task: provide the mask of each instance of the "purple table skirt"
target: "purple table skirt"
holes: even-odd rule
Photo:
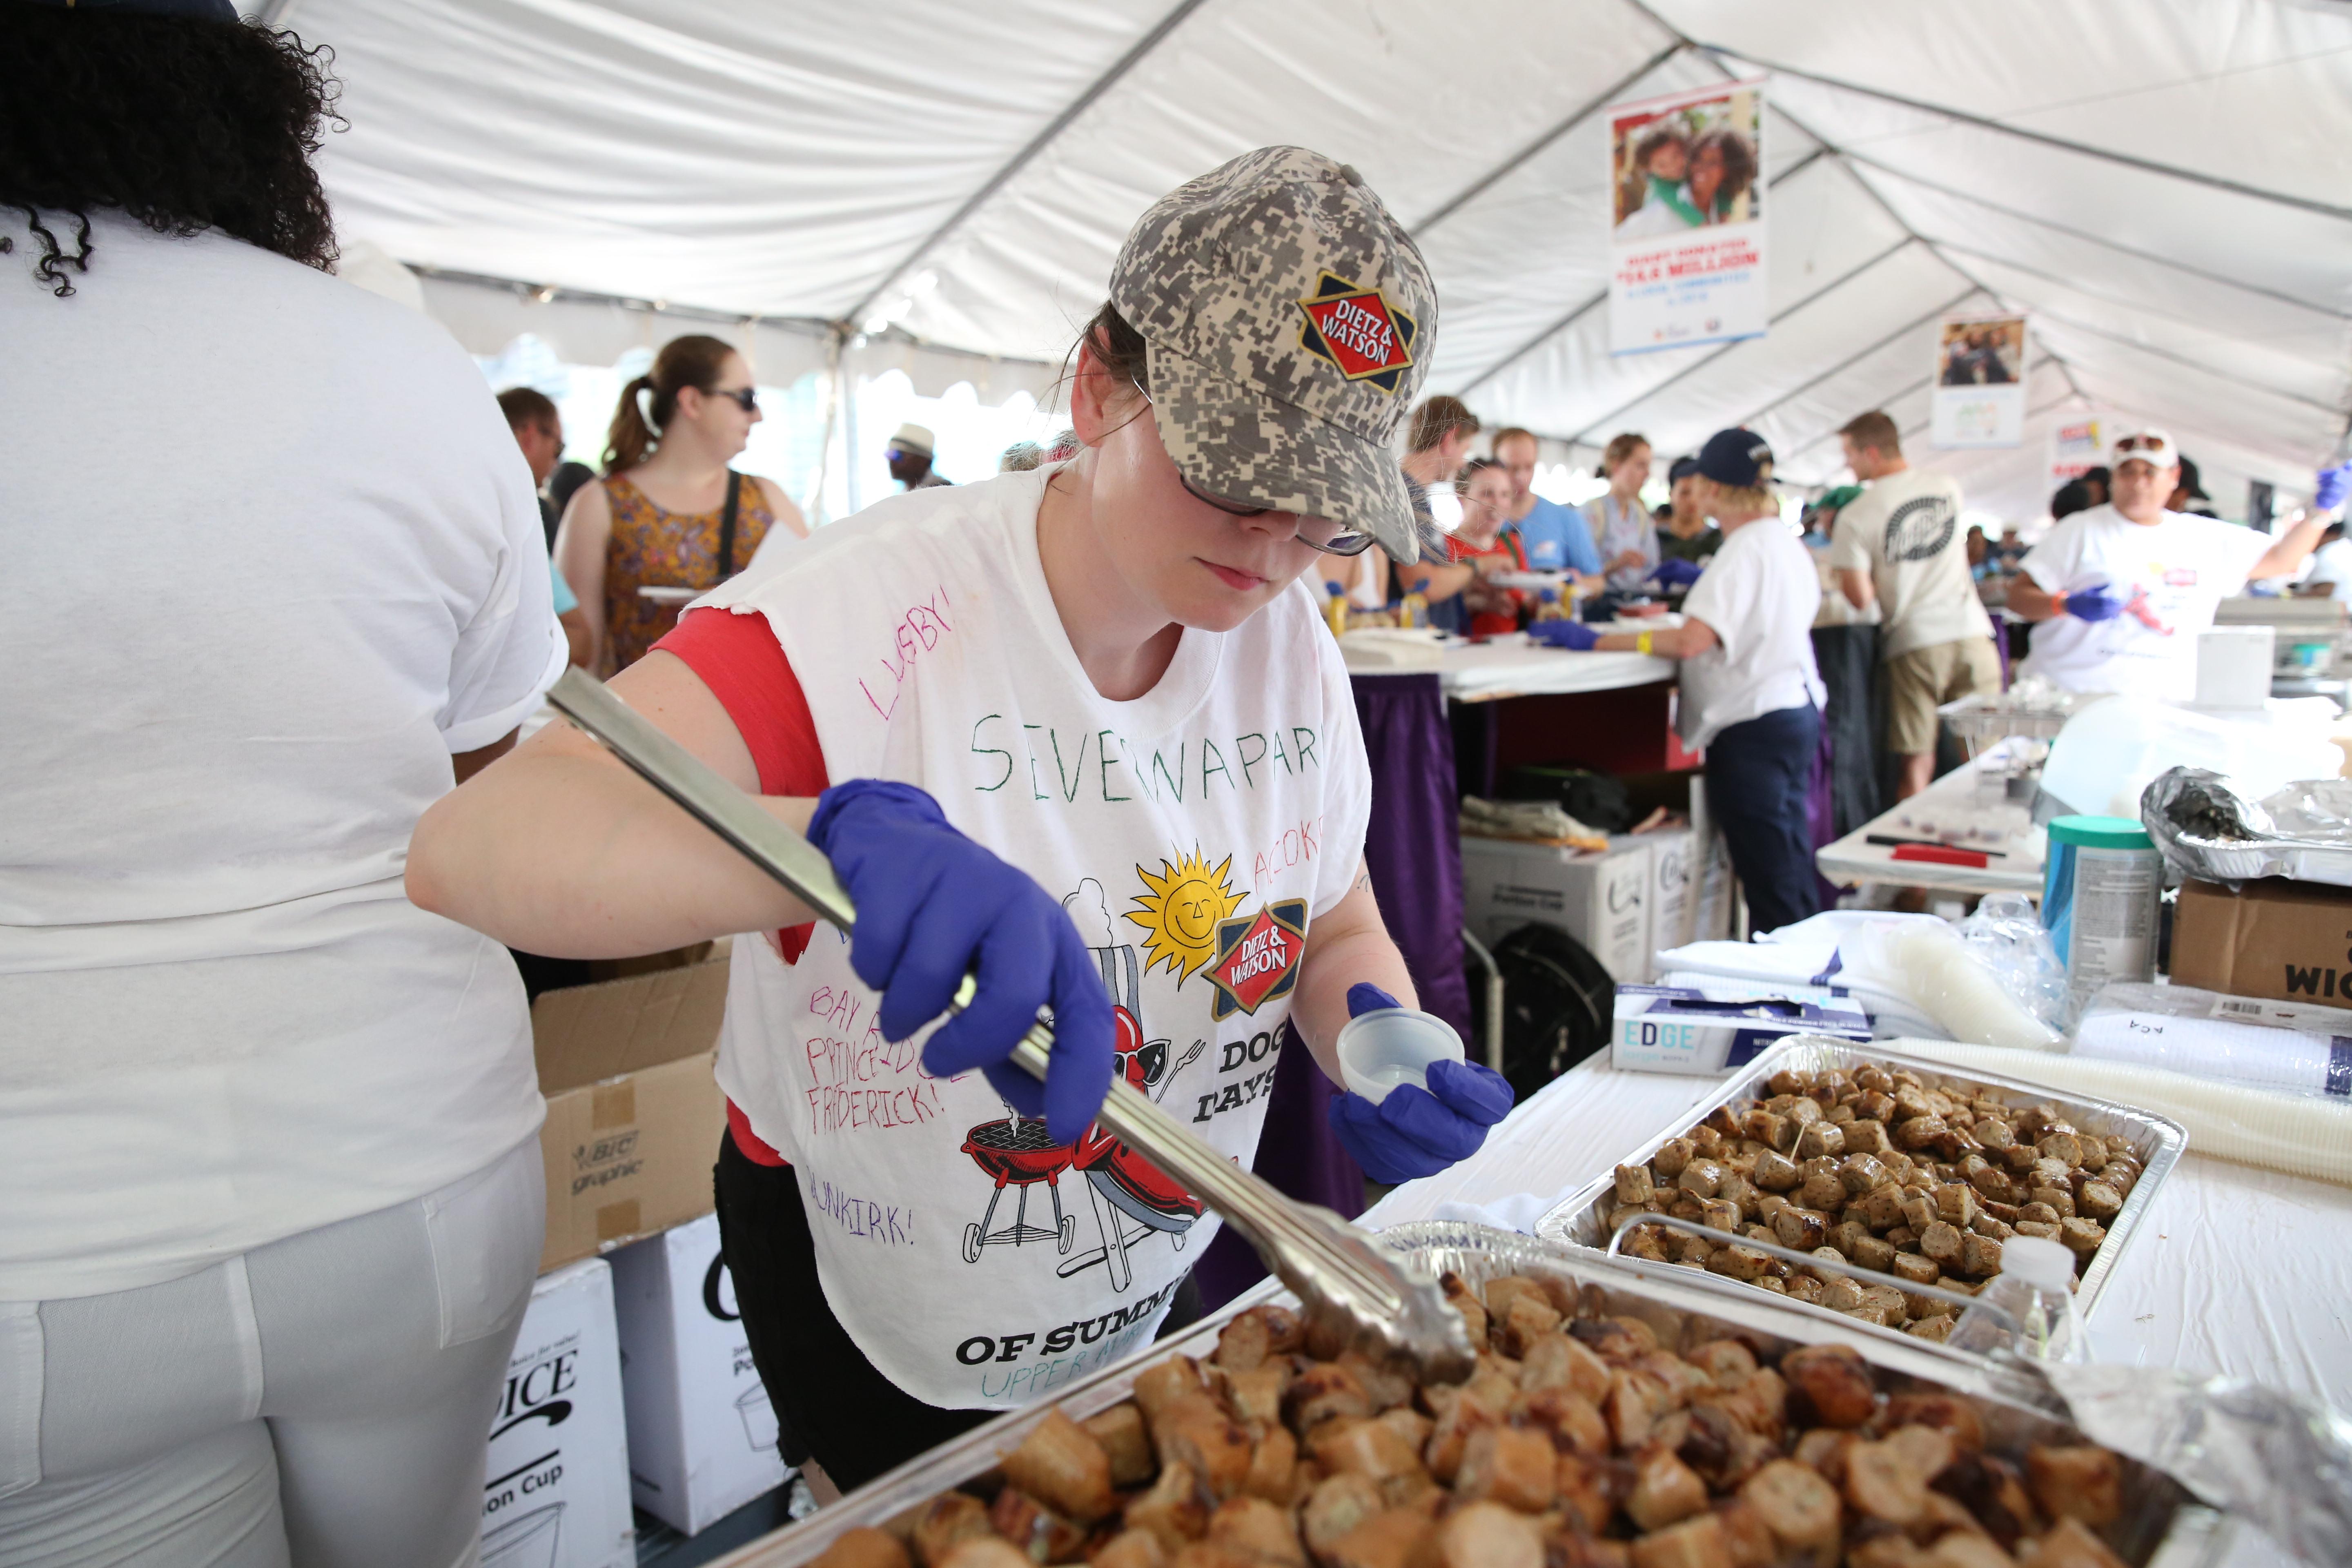
[[[1423,1009],[1446,1019],[1467,1038],[1470,1023],[1469,995],[1462,961],[1462,885],[1454,743],[1445,704],[1434,674],[1361,677],[1352,682],[1373,788],[1364,854],[1386,924],[1402,954]],[[1255,1169],[1282,1193],[1352,1218],[1363,1209],[1364,1175],[1330,1132],[1327,1107],[1339,1091],[1325,1077],[1298,1037],[1286,1026]],[[1228,1228],[1221,1232],[1193,1271],[1205,1307],[1213,1310],[1256,1283],[1266,1272],[1249,1245]]]

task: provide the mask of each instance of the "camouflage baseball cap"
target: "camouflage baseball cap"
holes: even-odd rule
[[[1427,268],[1412,240],[1354,170],[1306,149],[1280,145],[1250,152],[1181,186],[1149,209],[1130,232],[1111,274],[1110,301],[1148,342],[1150,391],[1161,438],[1183,476],[1199,490],[1223,499],[1316,517],[1374,536],[1400,563],[1413,563],[1420,553],[1406,485],[1391,445],[1421,384],[1433,336],[1437,304]]]

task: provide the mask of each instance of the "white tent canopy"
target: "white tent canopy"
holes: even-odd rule
[[[1883,406],[1916,433],[1915,454],[1960,475],[1973,503],[2013,519],[2039,513],[2051,422],[2091,411],[2168,425],[2231,512],[2251,478],[2305,494],[2352,416],[2352,7],[2336,0],[277,0],[260,9],[332,47],[350,131],[331,139],[321,165],[341,229],[426,272],[433,308],[473,344],[565,319],[564,331],[634,342],[655,330],[612,300],[769,324],[761,350],[816,367],[845,350],[1007,391],[1039,385],[1098,300],[1116,247],[1136,214],[1165,189],[1249,147],[1304,143],[1359,166],[1423,247],[1441,290],[1431,389],[1580,450],[1638,428],[1664,453],[1736,422],[1762,430],[1791,481],[1835,479],[1843,463],[1834,431],[1847,417]],[[1767,336],[1612,358],[1607,340],[1601,110],[1623,99],[1770,74],[1766,149],[1772,322]],[[2033,311],[2036,340],[2023,448],[1927,455],[1923,449],[1936,317],[1952,308]]]

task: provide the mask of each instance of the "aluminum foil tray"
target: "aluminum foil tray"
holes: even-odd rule
[[[1983,1089],[1990,1098],[2012,1105],[2055,1104],[2078,1129],[2105,1137],[2123,1135],[2145,1167],[2076,1284],[2076,1302],[2087,1318],[2124,1248],[2139,1228],[2158,1187],[2179,1161],[2186,1143],[2186,1131],[2168,1118],[2105,1100],[2083,1098],[2015,1079],[1981,1074],[1957,1075],[1946,1064],[1829,1037],[1797,1035],[1769,1048],[1727,1079],[1722,1091],[1682,1114],[1660,1133],[1612,1163],[1611,1171],[1577,1191],[1536,1221],[1536,1237],[1564,1246],[1606,1250],[1612,1238],[1608,1220],[1614,1205],[1614,1164],[1645,1163],[1664,1143],[1688,1131],[1719,1106],[1769,1097],[1769,1079],[1783,1068],[1811,1071],[1874,1066],[1907,1068],[1932,1084],[1950,1080]],[[1841,1326],[1841,1331],[1916,1344],[1916,1337],[1733,1281],[1738,1289]]]
[[[1896,1391],[1929,1384],[1978,1400],[1989,1449],[2018,1455],[2030,1444],[2086,1442],[2046,1383],[2029,1370],[2000,1364],[1905,1336],[1874,1339],[1846,1331],[1864,1326],[1832,1314],[1824,1320],[1732,1281],[1563,1248],[1529,1237],[1478,1226],[1435,1222],[1402,1225],[1381,1234],[1383,1240],[1475,1285],[1508,1274],[1539,1275],[1575,1282],[1598,1311],[1643,1318],[1668,1346],[1736,1329],[1749,1343],[1773,1352],[1809,1343],[1844,1342],[1885,1373]],[[1003,1416],[901,1467],[830,1508],[721,1560],[714,1568],[786,1568],[808,1563],[851,1527],[882,1526],[941,1492],[990,1472],[1056,1401]],[[2198,1502],[2170,1476],[2126,1456],[2123,1459],[2124,1512],[2109,1540],[2136,1568],[2209,1568],[2221,1562],[2234,1531],[2224,1515]],[[1072,1386],[1056,1403],[1080,1420],[1127,1398],[1139,1373],[1171,1352],[1210,1355],[1224,1322],[1252,1304],[1287,1299],[1271,1280],[1187,1331]]]
[[[2143,791],[2140,807],[2141,821],[2168,861],[2187,878],[2232,884],[2257,878],[2276,877],[2352,887],[2352,839],[2319,837],[2289,831],[2275,821],[2265,805],[2252,798],[2235,780],[2208,770],[2176,766],[2160,775]]]

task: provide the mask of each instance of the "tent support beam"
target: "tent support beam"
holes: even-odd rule
[[[1972,283],[1969,288],[1948,301],[1911,320],[1870,344],[1764,405],[1735,422],[1738,427],[1750,427],[1757,419],[1892,344],[1905,335],[1939,318],[1985,290]]]
[[[1949,240],[1928,241],[1941,254],[1988,263],[2069,289],[2077,293],[2145,315],[2157,316],[2188,326],[2213,330],[2203,322],[2170,310],[2100,290],[2082,281]]]
[[[1601,291],[1584,300],[1465,384],[1462,391],[1465,394],[1482,384],[1567,328],[1589,311],[1605,303],[1608,298],[1608,289],[1604,287]],[[1767,184],[1767,189],[1772,189],[1822,158],[1827,149],[1816,149],[1789,166]]]
[[[2218,284],[2339,321],[2352,321],[2352,314],[2283,291],[2210,271],[2171,257],[2137,247],[2036,215],[1987,200],[1981,196],[1888,166],[1863,154],[1841,149],[1838,156],[1854,169],[1864,186],[1879,195],[1868,174],[1883,175],[1958,200],[1963,201],[2001,216],[2067,236],[2136,259],[2164,267],[2209,282]]]
[[[1713,363],[1752,338],[1726,342],[1591,421],[1569,438],[1571,445],[1585,439],[1661,392]],[[1809,307],[1916,243],[1908,237],[1885,248],[1821,288],[1774,314],[1768,321],[1768,328]]]
[[[2038,307],[2030,312],[2046,319],[2069,331],[2083,332],[2171,363],[2235,386],[2300,405],[2334,416],[2343,416],[2343,408],[2219,369],[2185,355],[2105,330],[2086,324]]]
[[[1712,55],[1740,60],[1775,73],[1901,107],[1944,121],[1975,127],[2072,153],[2205,186],[2248,198],[2296,208],[2341,221],[2352,221],[2352,208],[2263,187],[2184,167],[2125,153],[1813,72],[1796,68],[1733,48],[1693,39],[1673,29],[1695,47]],[[1636,2],[1637,7],[1656,20],[1656,13]]]
[[[954,212],[879,279],[876,284],[843,318],[854,328],[898,279],[1013,178],[1087,110],[1198,9],[1204,0],[1176,0],[1176,4],[1150,29],[972,194]]]
[[[1616,98],[1672,58],[1692,47],[1687,41],[1678,38],[1577,109],[1413,225],[1408,231],[1415,239],[1491,187],[1598,112],[1611,105]]]

